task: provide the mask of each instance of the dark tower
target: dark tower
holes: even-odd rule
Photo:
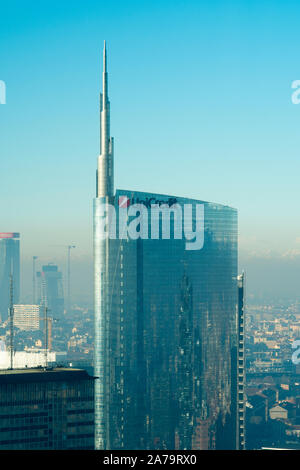
[[[8,314],[10,299],[10,276],[13,275],[13,282],[14,302],[18,304],[20,293],[20,248],[19,243],[20,233],[0,233],[0,311],[2,322],[8,318]]]

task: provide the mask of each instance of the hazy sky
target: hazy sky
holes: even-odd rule
[[[101,58],[103,39],[107,39],[112,134],[115,138],[115,183],[118,188],[141,190],[192,197],[231,205],[239,209],[241,263],[250,269],[249,283],[254,287],[267,265],[273,274],[273,261],[287,273],[279,284],[283,292],[288,292],[293,278],[293,296],[298,294],[300,283],[300,219],[299,215],[300,135],[300,105],[291,104],[292,82],[300,78],[300,3],[296,1],[253,0],[115,1],[0,1],[0,77],[7,85],[7,105],[0,105],[0,187],[1,231],[20,231],[25,267],[34,253],[42,262],[55,261],[65,263],[65,247],[56,245],[77,244],[72,257],[78,266],[90,263],[92,238],[92,199],[95,193],[95,172],[99,146],[99,94],[101,83]]]

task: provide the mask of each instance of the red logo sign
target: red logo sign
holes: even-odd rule
[[[0,233],[0,238],[19,238],[20,234],[18,233],[13,233],[9,232],[11,233]]]
[[[129,207],[130,203],[130,199],[126,196],[120,196],[119,199],[118,203],[120,208],[125,208]]]

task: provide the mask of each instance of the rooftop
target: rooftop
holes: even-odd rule
[[[0,384],[16,383],[41,382],[54,382],[61,381],[65,382],[68,381],[93,380],[94,378],[88,374],[85,370],[81,369],[69,368],[65,367],[45,368],[41,367],[39,368],[9,369],[5,370],[0,370]]]

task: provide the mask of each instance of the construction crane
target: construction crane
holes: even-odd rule
[[[48,362],[48,308],[45,304],[44,309],[44,336],[45,334],[44,345],[45,363],[45,368],[47,368]]]
[[[10,274],[10,305],[9,310],[10,316],[9,314],[10,322],[10,369],[13,369],[14,348],[14,313],[13,292],[13,276],[14,275]]]
[[[35,304],[36,302],[36,266],[35,268],[36,261],[38,258],[38,256],[34,256],[32,257],[33,263],[33,274],[32,281],[33,285],[32,292],[33,290],[32,303]]]
[[[52,310],[48,308],[46,304],[44,304],[44,352],[45,364],[44,366],[47,370],[48,366],[48,354],[51,349],[52,337],[52,326],[53,322],[55,322],[59,321],[59,319],[51,317],[49,317],[49,313]],[[50,328],[50,343],[49,340],[49,326]]]

